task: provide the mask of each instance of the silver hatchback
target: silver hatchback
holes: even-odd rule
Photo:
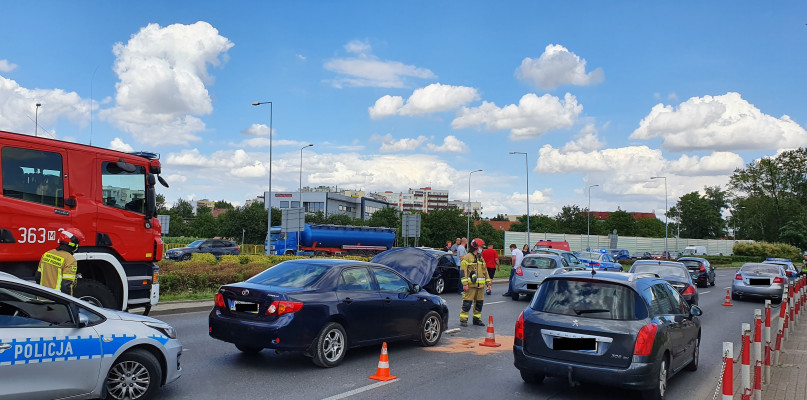
[[[546,277],[571,271],[584,269],[583,267],[575,266],[570,266],[562,256],[555,254],[529,254],[522,260],[521,265],[516,267],[512,281],[511,296],[513,300],[520,300],[520,294],[533,295]]]
[[[737,272],[733,281],[731,292],[731,296],[734,300],[750,297],[770,299],[777,304],[781,302],[787,287],[787,276],[782,266],[777,264],[755,263],[745,263]]]

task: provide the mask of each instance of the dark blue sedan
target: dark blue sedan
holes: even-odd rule
[[[432,346],[438,343],[447,324],[449,313],[444,299],[422,290],[422,285],[431,279],[437,260],[421,250],[409,248],[421,253],[404,257],[393,257],[383,264],[346,260],[322,259],[291,260],[278,264],[243,282],[222,286],[215,297],[215,305],[209,316],[209,336],[232,344],[243,352],[256,353],[266,348],[282,351],[299,351],[310,357],[315,364],[322,367],[334,367],[342,361],[348,348],[377,344],[383,341],[406,340],[417,340],[424,346]]]

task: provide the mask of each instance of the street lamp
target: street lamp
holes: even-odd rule
[[[590,251],[590,212],[591,194],[591,190],[593,187],[597,187],[600,185],[597,184],[588,186],[588,198],[587,219],[587,250]]]
[[[269,146],[269,188],[265,200],[265,204],[268,208],[268,213],[267,234],[265,242],[265,250],[264,254],[271,254],[271,246],[272,208],[271,204],[272,192],[272,139],[273,131],[272,133],[273,111],[273,104],[270,100],[269,102],[256,102],[251,104],[254,106],[258,106],[266,104],[270,105],[270,128],[269,137],[270,141]]]
[[[668,235],[667,230],[668,230],[667,201],[667,178],[663,176],[655,176],[657,177],[652,177],[649,179],[664,179],[665,195],[665,249],[665,253],[667,257],[668,259],[669,257],[667,239]]]
[[[315,146],[313,144],[309,144],[304,146],[300,149],[301,154],[300,159],[300,166],[299,201],[299,205],[300,209],[304,212],[303,202],[302,195],[302,177],[303,155],[303,150],[306,148]],[[298,229],[297,234],[297,252],[299,252],[300,240],[300,232]]]
[[[41,103],[36,103],[35,120],[35,136],[38,136],[38,110],[41,105]]]
[[[468,200],[467,223],[467,231],[466,238],[468,238],[469,242],[473,239],[470,238],[470,215],[472,207],[471,206],[471,176],[473,173],[480,172],[483,170],[481,169],[477,169],[479,170],[471,171],[469,174],[468,196]]]
[[[531,246],[530,235],[530,219],[529,196],[529,177],[528,156],[526,152],[510,152],[511,155],[517,154],[521,154],[525,156],[526,185],[527,203],[527,244]]]

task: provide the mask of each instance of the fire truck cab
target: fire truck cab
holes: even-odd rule
[[[152,153],[127,153],[46,138],[0,131],[0,263],[0,270],[33,282],[38,262],[43,253],[56,247],[58,231],[71,227],[82,230],[86,238],[75,254],[78,264],[78,277],[74,291],[74,296],[103,307],[122,310],[143,307],[146,314],[159,299],[158,266],[154,263],[162,258],[163,250],[160,224],[156,216],[156,181],[168,186],[159,175],[161,171],[159,155]]]

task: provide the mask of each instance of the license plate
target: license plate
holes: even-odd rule
[[[760,285],[769,286],[770,284],[770,280],[768,279],[756,279],[753,278],[749,279],[749,284],[752,285]]]
[[[250,302],[248,302],[235,300],[230,302],[230,307],[231,311],[243,312],[250,313],[258,313],[258,304]]]
[[[538,284],[527,284],[527,289],[532,290],[537,290],[538,286]]]
[[[596,351],[597,345],[597,341],[593,338],[576,338],[554,337],[553,340],[553,350],[568,350],[591,351]]]

